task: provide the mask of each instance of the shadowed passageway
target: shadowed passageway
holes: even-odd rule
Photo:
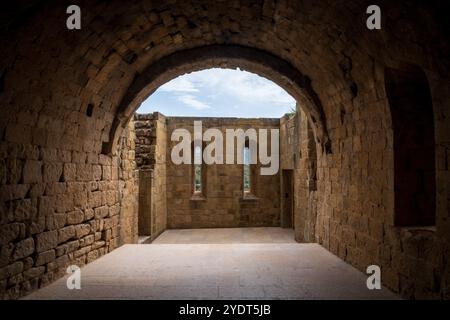
[[[0,299],[41,298],[285,298],[391,298],[389,291],[366,290],[367,266],[380,266],[382,285],[406,299],[450,299],[450,49],[446,1],[376,1],[381,11],[381,29],[368,29],[368,0],[275,0],[75,1],[81,11],[81,29],[67,28],[67,1],[10,1],[1,13],[0,30]],[[204,165],[177,164],[170,158],[175,142],[170,139],[176,128],[194,132],[194,119],[160,114],[135,115],[138,108],[156,90],[181,75],[213,68],[237,68],[269,79],[293,97],[296,104],[291,116],[267,119],[203,119],[203,129],[280,130],[279,170],[273,175],[260,175],[261,160],[256,164]],[[176,233],[177,228],[279,227],[292,228],[296,243],[278,243],[265,232],[263,241],[251,241],[245,236],[223,231],[214,242],[207,230]],[[82,290],[65,289],[66,269],[73,265],[81,267]],[[162,234],[155,244],[138,244],[139,235],[153,240]],[[242,140],[242,148],[252,155],[252,139]],[[182,91],[189,97],[193,89]]]

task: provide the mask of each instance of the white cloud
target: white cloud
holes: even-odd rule
[[[280,87],[271,81],[257,75],[244,71],[238,70],[214,68],[183,75],[168,82],[159,88],[156,92],[165,93],[164,95],[155,94],[158,98],[154,100],[158,105],[168,109],[178,110],[178,113],[183,113],[182,108],[188,107],[192,110],[201,111],[211,109],[207,114],[225,114],[229,116],[234,113],[251,116],[262,116],[271,117],[286,112],[295,106],[295,100],[286,92]],[[166,112],[170,115],[170,110]]]
[[[192,95],[182,95],[178,97],[178,100],[191,107],[197,110],[202,110],[208,109],[212,108],[208,105],[196,99],[196,97]]]
[[[245,102],[250,102],[270,103],[276,105],[295,105],[295,100],[280,87],[271,81],[257,75],[245,71],[226,69],[213,68],[181,76],[162,86],[161,89],[165,91],[192,92],[199,92],[200,89],[208,89],[216,95],[228,95]]]
[[[247,72],[243,72],[235,75],[230,74],[227,81],[222,84],[222,89],[229,94],[234,96],[242,101],[252,100],[254,102],[266,103],[278,105],[281,104],[295,104],[295,100],[280,87],[272,82],[266,79]]]
[[[197,92],[199,91],[189,79],[185,76],[181,76],[170,81],[161,86],[158,90],[161,90],[167,92]]]

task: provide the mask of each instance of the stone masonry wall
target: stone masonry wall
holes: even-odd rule
[[[130,122],[125,130],[120,142],[120,155],[119,153],[120,162],[119,179],[120,177],[119,186],[121,202],[120,223],[120,244],[130,244],[137,243],[138,229],[138,188],[139,178],[135,160],[135,145],[136,137],[134,127],[134,123]]]
[[[167,209],[166,186],[166,149],[167,139],[166,118],[158,112],[151,114],[136,114],[133,121],[136,132],[136,158],[137,166],[140,172],[139,209],[139,235],[143,235],[150,236],[152,240],[165,230],[167,225]]]
[[[193,196],[193,165],[174,165],[170,159],[170,153],[172,149],[178,142],[169,141],[167,151],[167,184],[168,228],[240,227],[271,226],[280,226],[279,174],[267,176],[260,175],[260,164],[251,165],[251,181],[252,197],[243,197],[243,165],[230,165],[206,165],[202,166],[203,184],[203,195],[199,197]],[[279,119],[255,119],[172,117],[168,118],[167,135],[169,140],[174,129],[183,128],[193,132],[194,120],[201,120],[203,129],[218,128],[223,134],[225,143],[225,129],[270,128],[279,128]]]
[[[281,169],[288,169],[293,170],[294,198],[294,221],[295,237],[298,242],[316,242],[315,235],[316,214],[317,210],[316,175],[317,169],[316,144],[312,130],[305,113],[297,106],[297,112],[292,116],[285,116],[281,118],[280,130],[281,144]]]
[[[287,114],[280,118],[280,168],[285,169],[290,169],[290,170],[295,168],[300,155],[299,139],[298,132],[300,128],[299,124],[299,120],[300,116],[296,112],[294,113]]]
[[[300,225],[296,225],[296,237],[297,241],[306,242],[316,242],[316,232],[315,228],[316,224],[317,206],[317,147],[312,128],[308,119],[304,113],[300,109],[298,123],[299,127],[298,138],[300,142],[299,146],[300,150],[300,155],[297,170],[301,179],[296,182],[299,191],[297,194],[298,200],[296,203],[296,222]]]
[[[121,208],[119,166],[119,158],[96,154],[91,152],[71,151],[48,143],[43,146],[37,146],[24,142],[8,142],[0,144],[0,157],[2,165],[2,182],[0,197],[1,214],[0,239],[0,290],[3,298],[9,299],[16,298],[43,286],[66,273],[67,266],[74,265],[83,266],[119,246],[119,227]],[[6,162],[9,169],[4,170]],[[24,116],[32,117],[32,113]]]
[[[300,155],[299,138],[298,133],[299,129],[298,122],[297,124],[299,118],[297,112],[284,115],[280,120],[280,171],[281,199],[280,197],[281,205],[281,227],[295,227],[296,209],[298,198],[297,200],[298,192],[297,181],[302,179],[297,172],[297,166]],[[284,180],[283,170],[289,170],[292,174],[292,194],[290,194],[288,199],[283,193]],[[293,200],[293,217],[291,218],[285,217],[285,201],[290,201]]]

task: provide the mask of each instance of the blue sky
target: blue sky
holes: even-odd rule
[[[145,100],[137,111],[139,113],[150,113],[156,111],[168,116],[193,116],[216,117],[233,117],[252,118],[265,117],[269,118],[282,116],[295,108],[295,100],[280,87],[271,81],[255,74],[239,70],[213,68],[180,76],[168,82],[162,86],[153,94]]]

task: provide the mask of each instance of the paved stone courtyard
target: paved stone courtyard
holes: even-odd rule
[[[397,299],[397,296],[386,289],[370,291],[366,287],[366,276],[329,252],[317,244],[297,244],[289,236],[292,230],[277,228],[235,228],[237,229],[169,230],[162,234],[153,244],[125,245],[93,262],[81,269],[81,290],[67,290],[65,277],[30,295],[26,299]],[[235,236],[239,236],[241,243],[231,243],[237,241]],[[216,238],[212,235],[212,231],[216,232]]]
[[[215,228],[193,229],[167,230],[161,234],[158,238],[153,241],[153,244],[188,244],[193,243],[202,244],[245,243],[296,243],[294,239],[294,230],[285,228],[273,227],[249,227],[247,228]]]

